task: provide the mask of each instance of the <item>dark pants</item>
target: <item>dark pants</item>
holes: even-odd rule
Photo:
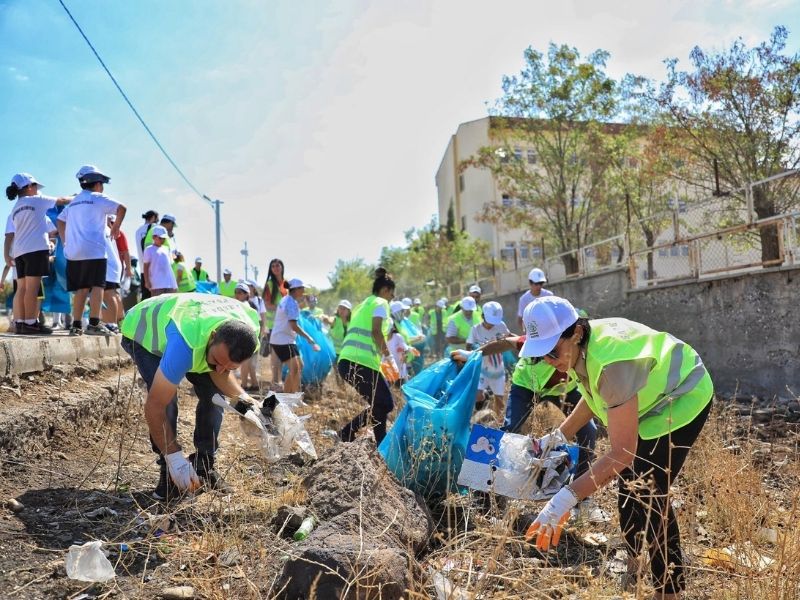
[[[357,416],[340,431],[340,438],[344,441],[352,441],[355,437],[356,432],[371,421],[376,442],[380,444],[386,434],[386,426],[388,415],[393,409],[393,400],[390,389],[383,375],[378,371],[342,358],[337,364],[337,370],[340,376],[357,391],[357,392],[370,406]]]
[[[502,430],[517,433],[519,432],[529,417],[534,407],[536,401],[548,401],[560,408],[564,408],[568,415],[581,398],[580,392],[576,389],[566,394],[562,403],[562,396],[538,396],[532,391],[526,388],[512,384],[510,390],[506,410],[506,414]],[[575,479],[587,471],[594,458],[594,450],[596,441],[597,427],[592,418],[588,423],[576,432],[576,439],[579,449],[578,463],[576,467]],[[565,405],[569,405],[569,410]]]
[[[221,393],[212,381],[208,373],[187,373],[186,378],[192,384],[198,399],[196,408],[195,425],[193,440],[199,459],[203,459],[207,465],[213,465],[213,457],[218,447],[218,435],[221,427],[223,416],[222,408],[214,405],[211,400],[215,394]],[[145,382],[149,391],[160,364],[161,358],[151,353],[137,343],[123,336],[121,344],[123,348],[132,358],[141,376]],[[177,435],[178,407],[176,394],[167,406],[166,411],[168,421]],[[164,459],[151,437],[151,447],[159,456],[158,464],[164,464]]]
[[[663,593],[678,593],[684,589],[684,576],[679,527],[669,498],[669,487],[677,477],[693,444],[696,440],[706,421],[711,407],[711,403],[690,423],[668,435],[651,440],[638,439],[637,453],[632,466],[621,473],[619,477],[618,506],[621,528],[630,556],[637,557],[641,552],[643,536],[647,538],[650,554],[650,566],[654,587]]]

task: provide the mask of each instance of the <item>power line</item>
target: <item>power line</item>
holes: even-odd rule
[[[132,103],[104,62],[95,48],[62,0],[58,0],[61,5],[101,65],[119,92],[138,120],[164,156],[189,187],[199,196],[203,199],[205,199],[204,195],[197,189],[178,166],[156,137]]]

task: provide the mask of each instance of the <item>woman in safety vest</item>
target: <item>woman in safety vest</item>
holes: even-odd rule
[[[322,320],[329,328],[329,335],[332,341],[337,360],[346,334],[350,323],[352,311],[352,305],[348,300],[344,299],[338,303],[336,314],[332,317],[322,315]]]
[[[568,301],[555,296],[537,298],[526,307],[523,317],[527,337],[519,356],[541,358],[556,369],[576,378],[582,399],[558,429],[538,440],[539,447],[546,452],[572,438],[594,415],[608,428],[611,449],[593,463],[589,471],[561,490],[548,502],[526,533],[527,540],[535,536],[537,548],[544,550],[557,543],[570,511],[575,505],[617,477],[619,518],[629,557],[629,574],[634,574],[644,539],[648,542],[651,573],[657,599],[679,598],[684,586],[683,562],[678,524],[671,506],[670,485],[678,475],[709,414],[713,393],[712,381],[700,357],[689,345],[670,335],[622,318],[588,320],[581,317]]]
[[[355,437],[356,432],[371,421],[376,442],[380,444],[386,434],[386,420],[393,407],[393,400],[389,386],[381,372],[381,363],[385,362],[390,372],[399,372],[398,367],[386,344],[386,336],[389,331],[389,301],[394,297],[395,283],[383,268],[377,268],[371,294],[354,309],[347,333],[343,341],[337,365],[338,372],[343,379],[354,388],[370,406],[356,417],[339,432],[339,438],[344,441],[352,441]]]
[[[186,267],[184,257],[182,253],[178,252],[175,257],[172,266],[173,271],[178,287],[178,292],[182,293],[193,292],[196,290],[196,283],[191,270]]]

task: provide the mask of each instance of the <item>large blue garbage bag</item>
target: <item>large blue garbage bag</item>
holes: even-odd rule
[[[470,432],[470,419],[473,413],[476,393],[481,371],[482,355],[476,351],[460,369],[457,364],[448,358],[433,364],[401,387],[407,402],[391,429],[378,448],[389,468],[406,487],[421,494],[427,499],[437,498],[456,490],[457,477],[463,461]]]
[[[321,320],[311,317],[308,311],[301,311],[297,324],[320,346],[320,352],[315,352],[306,339],[298,335],[296,342],[300,355],[303,361],[303,370],[301,376],[301,384],[306,385],[320,385],[330,371],[335,362],[336,358],[332,342],[322,328]],[[283,378],[287,375],[288,369],[283,367]]]
[[[218,284],[213,281],[202,281],[200,282],[196,282],[196,286],[195,293],[215,294],[219,294]]]
[[[398,329],[407,342],[419,351],[420,355],[410,362],[411,373],[416,374],[422,372],[424,368],[424,358],[426,347],[426,342],[422,330],[409,319],[405,318],[397,323]],[[414,343],[409,342],[413,339],[422,337],[421,341]]]

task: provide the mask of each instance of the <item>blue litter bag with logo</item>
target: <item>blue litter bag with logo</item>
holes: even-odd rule
[[[303,362],[303,370],[301,376],[301,384],[306,385],[320,385],[330,371],[335,362],[336,357],[331,340],[322,329],[321,320],[310,316],[309,311],[301,311],[297,324],[320,346],[320,352],[315,352],[307,340],[298,335],[296,340],[296,344]],[[284,367],[282,376],[286,377],[288,369]]]
[[[427,499],[441,497],[456,489],[457,477],[463,462],[470,433],[470,419],[473,412],[476,393],[481,371],[482,355],[476,351],[460,369],[458,364],[448,358],[433,364],[403,386],[406,403],[389,432],[378,448],[389,468],[406,487],[421,494]]]

